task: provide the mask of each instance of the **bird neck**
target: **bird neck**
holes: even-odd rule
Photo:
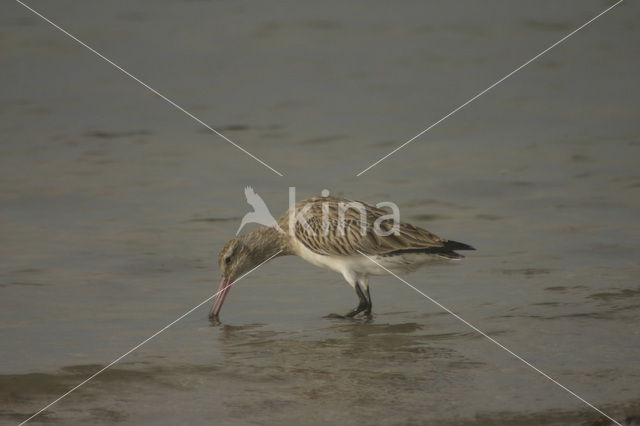
[[[256,230],[242,236],[245,243],[250,249],[254,260],[260,263],[276,255],[284,255],[289,254],[288,242],[285,234],[271,227],[264,226]]]

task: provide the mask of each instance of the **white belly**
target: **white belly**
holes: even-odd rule
[[[327,268],[343,274],[351,272],[361,275],[388,275],[390,271],[397,275],[413,272],[421,266],[427,263],[432,263],[441,262],[444,260],[436,256],[417,253],[413,253],[391,256],[370,256],[378,264],[361,254],[349,256],[323,255],[318,254],[312,251],[302,244],[296,241],[297,253],[300,257],[317,266]]]
[[[296,251],[298,256],[311,263],[317,266],[330,269],[341,273],[344,271],[345,261],[349,257],[343,256],[331,256],[318,254],[309,249],[303,244],[295,240],[297,250]]]

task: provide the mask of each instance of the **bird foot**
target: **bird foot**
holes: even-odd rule
[[[344,319],[353,318],[357,315],[362,312],[363,313],[363,317],[370,318],[372,317],[371,312],[372,311],[368,310],[363,312],[363,310],[357,310],[355,309],[351,311],[344,315],[337,314],[335,313],[331,313],[325,316],[324,317],[324,318],[335,319]]]
[[[343,319],[347,318],[347,316],[333,313],[331,313],[325,316],[323,317],[325,318],[336,319]]]

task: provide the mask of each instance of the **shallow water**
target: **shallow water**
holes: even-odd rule
[[[640,6],[626,2],[367,173],[356,177],[361,170],[605,8],[608,2],[495,2],[469,5],[361,3],[265,5],[259,3],[171,2],[33,2],[29,4],[286,175],[277,176],[120,73],[14,2],[0,5],[2,63],[0,105],[0,423],[17,424],[203,300],[218,288],[217,251],[235,232],[247,207],[242,188],[251,184],[275,213],[287,208],[288,186],[296,186],[299,199],[322,190],[371,202],[393,201],[399,205],[403,219],[479,248],[461,261],[421,270],[406,279],[599,408],[619,419],[640,414],[640,270],[639,73]],[[529,424],[589,424],[600,415],[391,276],[372,279],[373,319],[323,319],[328,312],[346,312],[358,300],[342,278],[293,258],[281,258],[253,273],[230,291],[218,326],[207,320],[208,303],[33,420],[37,423],[236,423]]]

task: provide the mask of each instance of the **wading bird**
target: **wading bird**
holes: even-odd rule
[[[414,225],[384,219],[389,217],[389,212],[377,207],[362,202],[334,197],[309,197],[298,202],[277,221],[280,229],[264,226],[252,232],[241,235],[228,241],[219,252],[218,260],[222,275],[219,291],[210,312],[210,317],[217,318],[230,287],[237,278],[271,258],[287,255],[296,255],[315,265],[339,272],[354,289],[359,299],[358,305],[343,317],[352,317],[360,313],[371,314],[372,304],[368,281],[370,275],[404,274],[414,271],[424,264],[439,258],[453,260],[463,258],[455,250],[476,250],[467,244],[444,239]],[[345,205],[360,205],[362,209],[354,208],[344,209]],[[296,219],[290,225],[290,213]]]

